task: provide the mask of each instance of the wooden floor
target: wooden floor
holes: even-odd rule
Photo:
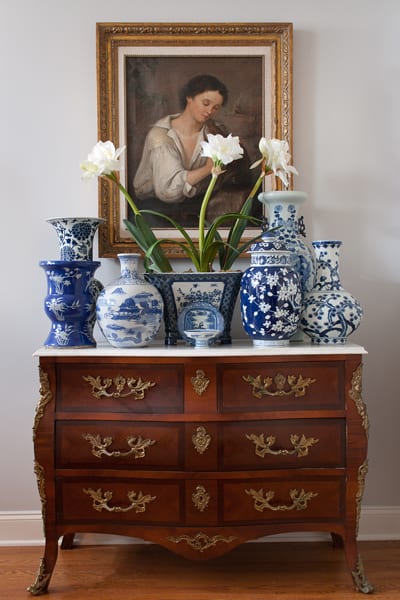
[[[267,542],[246,544],[217,560],[202,562],[190,562],[154,545],[125,544],[121,545],[78,546],[71,550],[60,550],[47,597],[56,600],[274,600],[314,600],[323,599],[352,600],[363,597],[353,589],[352,581],[344,562],[343,550],[324,542],[302,542],[290,543]],[[374,585],[377,600],[400,600],[400,541],[392,542],[360,542],[359,546],[367,579]],[[42,551],[41,547],[0,547],[0,597],[4,600],[23,600],[32,597],[25,589],[35,580]]]

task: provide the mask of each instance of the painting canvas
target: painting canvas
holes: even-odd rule
[[[99,139],[110,139],[118,146],[126,145],[121,173],[121,179],[140,209],[151,209],[170,216],[196,235],[200,193],[197,202],[166,202],[153,194],[141,197],[135,176],[138,171],[147,135],[151,127],[168,117],[178,115],[182,110],[180,98],[182,87],[193,77],[203,74],[214,76],[225,85],[228,93],[227,99],[213,118],[209,130],[238,136],[245,155],[219,179],[208,208],[207,218],[210,222],[215,216],[240,209],[258,175],[258,171],[248,168],[259,156],[258,143],[261,137],[278,137],[292,143],[291,110],[291,54],[292,32],[291,24],[223,25],[137,24],[97,24],[97,67],[98,83]],[[101,181],[99,188],[100,215],[108,221],[100,230],[100,256],[111,256],[124,251],[133,251],[136,247],[123,225],[124,218],[132,218],[125,200],[107,181]],[[168,222],[160,218],[147,216],[159,238],[177,236],[176,231],[168,228]],[[263,216],[260,203],[254,202],[254,215]],[[171,249],[172,257],[180,257],[179,246]]]

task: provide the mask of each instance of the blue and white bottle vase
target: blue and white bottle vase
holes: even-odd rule
[[[319,344],[344,344],[349,336],[359,327],[363,316],[363,310],[358,300],[342,287],[339,272],[339,253],[342,242],[337,240],[321,240],[312,242],[317,258],[316,280],[313,289],[305,295],[300,322],[300,327],[311,339],[312,343]]]

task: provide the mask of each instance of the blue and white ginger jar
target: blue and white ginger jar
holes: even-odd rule
[[[312,343],[321,344],[344,344],[347,339],[360,325],[363,315],[363,310],[358,300],[342,287],[339,272],[339,253],[342,242],[337,240],[321,240],[312,242],[316,253],[317,261],[316,281],[314,287],[304,298],[300,323],[300,327],[311,339]]]
[[[141,255],[136,253],[118,254],[121,271],[121,276],[114,282],[106,286],[98,296],[96,305],[97,321],[100,329],[109,344],[118,348],[146,347],[156,336],[159,331],[163,315],[163,300],[157,289],[140,275],[138,271]]]
[[[262,235],[261,240],[250,247],[251,261],[250,266],[242,276],[240,292],[240,303],[242,323],[246,333],[253,341],[253,346],[287,345],[291,337],[296,333],[300,316],[302,303],[302,295],[300,279],[292,264],[292,255],[284,241],[278,239],[276,233],[267,232]]]

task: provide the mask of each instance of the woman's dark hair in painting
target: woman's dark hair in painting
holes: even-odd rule
[[[188,97],[193,97],[206,91],[215,91],[219,92],[223,99],[222,105],[226,104],[228,97],[228,91],[225,85],[217,78],[211,75],[205,74],[198,75],[190,79],[183,87],[180,91],[179,96],[180,105],[183,110],[186,106]]]

